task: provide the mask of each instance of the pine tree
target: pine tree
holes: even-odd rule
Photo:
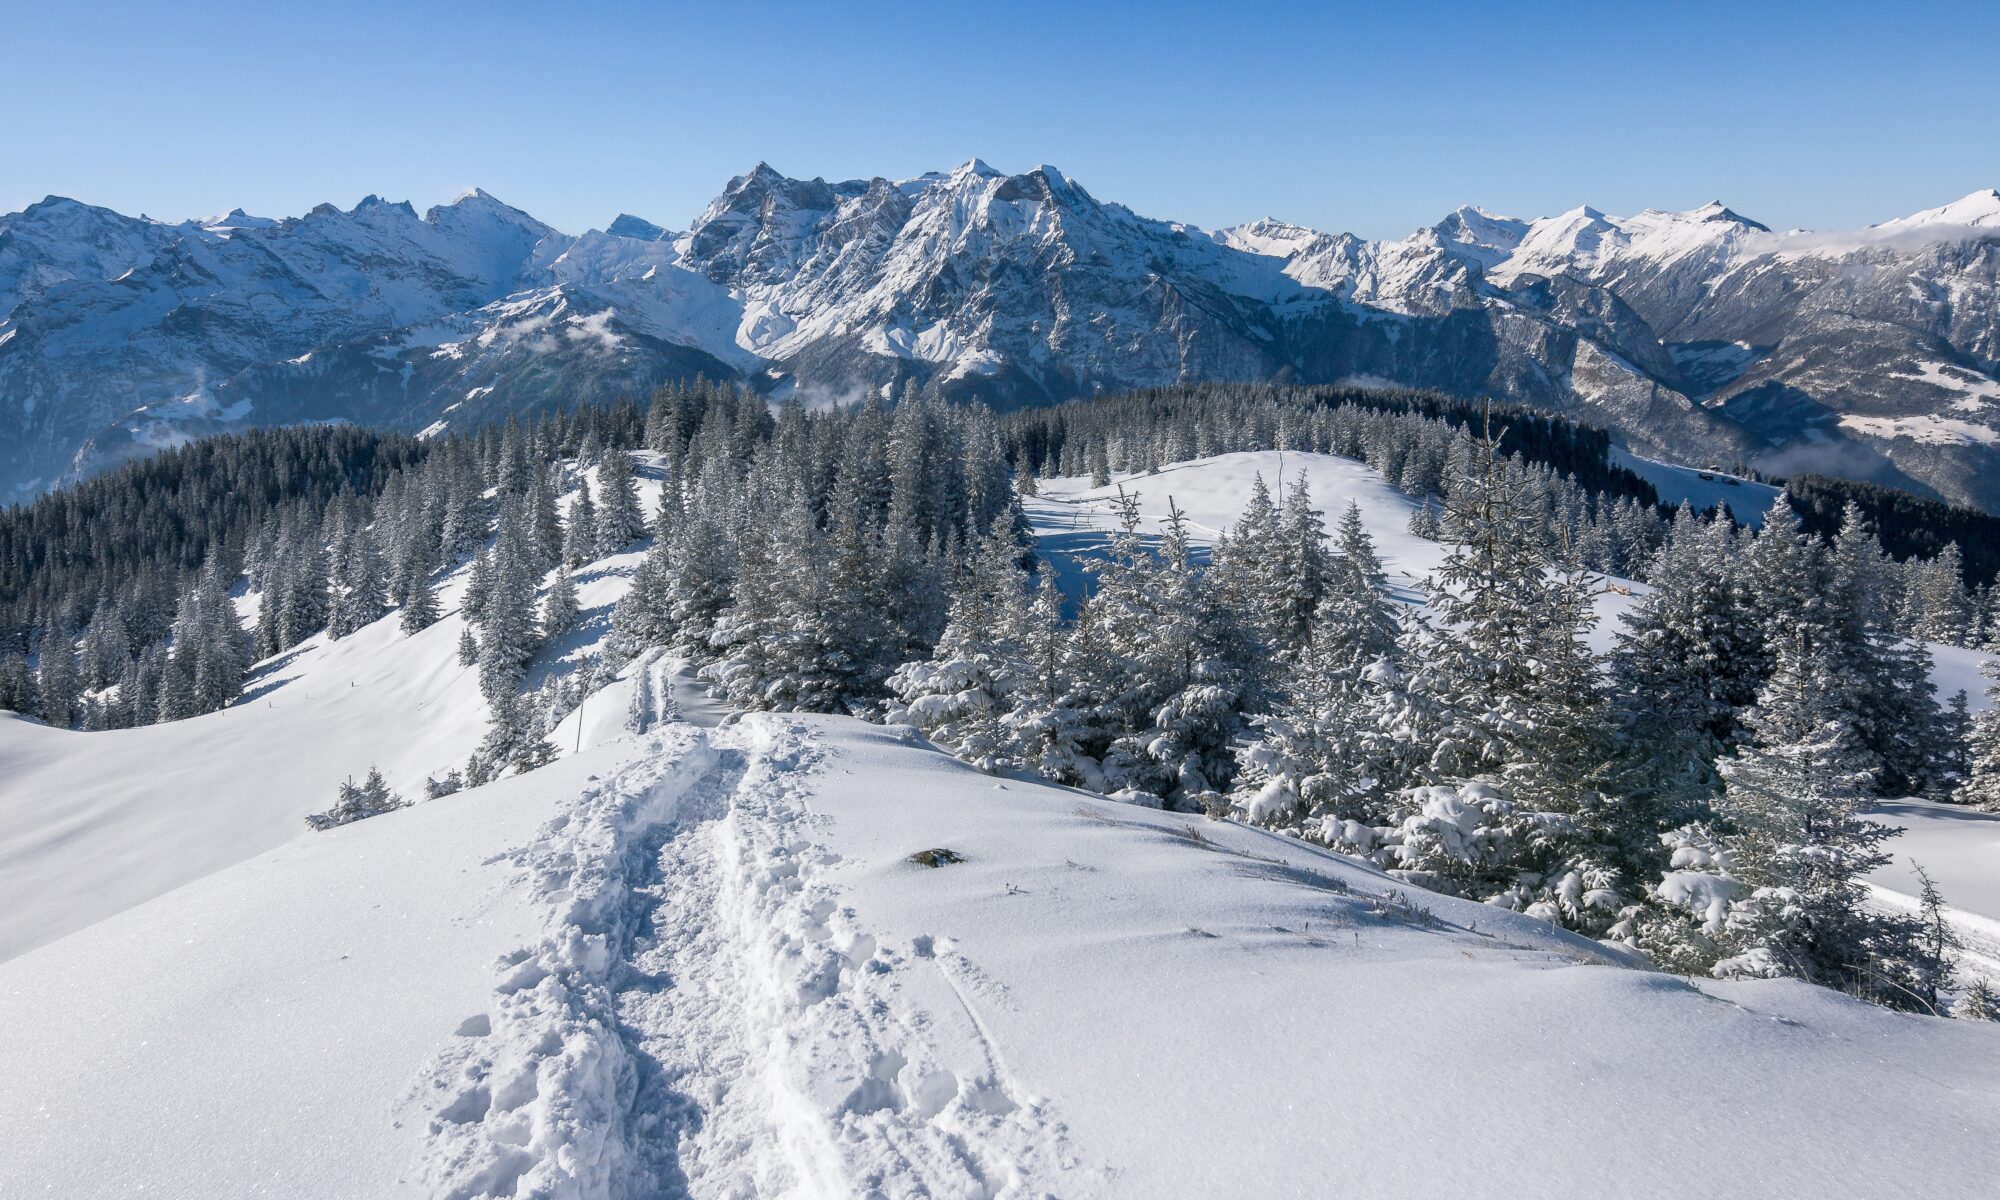
[[[52,622],[43,629],[37,652],[36,713],[45,722],[57,728],[68,729],[75,723],[81,706],[83,682],[73,641],[66,630]]]
[[[1954,801],[1987,811],[2000,812],[2000,670],[1990,658],[1982,666],[1982,671],[1990,681],[1986,691],[1988,705],[1973,717],[1967,752],[1967,777],[1953,794]]]
[[[1954,694],[1936,724],[1936,747],[1931,752],[1927,797],[1949,803],[1965,785],[1971,774],[1971,747],[1974,724],[1967,693],[1962,688]]]
[[[483,695],[496,707],[516,694],[526,668],[541,642],[535,619],[536,579],[528,559],[520,525],[512,513],[504,512],[491,551],[491,589],[479,612],[478,664]]]
[[[339,785],[335,804],[328,811],[308,815],[305,820],[314,831],[323,831],[408,806],[406,802],[389,789],[379,771],[372,766],[364,782],[357,786],[351,778]]]
[[[1355,843],[1358,823],[1387,819],[1382,800],[1391,775],[1383,717],[1393,706],[1389,699],[1402,677],[1393,665],[1398,627],[1382,569],[1357,507],[1350,504],[1338,528],[1339,551],[1330,564],[1327,584],[1295,664],[1282,675],[1280,692],[1270,712],[1252,719],[1259,731],[1243,752],[1233,800],[1248,820],[1325,842]]]
[[[600,543],[596,510],[588,480],[580,478],[577,496],[571,505],[566,525],[563,558],[572,569],[583,566],[598,556]]]
[[[404,562],[401,579],[397,589],[401,596],[400,629],[407,635],[415,634],[440,620],[441,610],[431,576],[435,569],[434,549],[426,539],[423,545],[410,551]]]
[[[1913,635],[1923,640],[1958,646],[1972,645],[1977,613],[1964,584],[1964,563],[1962,551],[1956,542],[1950,542],[1933,558],[1925,562],[1909,564],[1910,592],[1908,600]]]
[[[1868,911],[1862,877],[1889,861],[1880,846],[1895,830],[1861,816],[1870,791],[1870,758],[1853,730],[1855,719],[1825,651],[1801,630],[1779,644],[1777,669],[1744,722],[1751,739],[1719,764],[1726,786],[1717,806],[1733,862],[1733,874],[1750,892],[1731,906],[1719,937],[1716,975],[1793,976],[1893,1003],[1899,999],[1885,988],[1897,964],[1883,960],[1882,946],[1896,940],[1897,922]]]
[[[229,580],[217,559],[209,560],[192,595],[192,608],[189,632],[193,647],[192,698],[196,712],[214,712],[235,701],[241,694],[251,662],[250,641],[242,626],[229,592]]]
[[[615,606],[612,619],[613,640],[623,653],[635,656],[647,648],[671,646],[676,633],[673,617],[674,590],[671,563],[672,543],[671,538],[660,538],[647,552],[633,573],[631,585]]]
[[[1941,995],[1956,989],[1956,956],[1963,947],[1962,941],[1949,918],[1943,896],[1928,873],[1920,865],[1912,864],[1919,881],[1919,914],[1909,940],[1909,951],[1903,964],[1903,984],[1931,1015],[1942,1015]]]
[[[1083,745],[1087,723],[1083,703],[1074,686],[1071,627],[1063,615],[1063,598],[1051,574],[1044,569],[1036,581],[1021,638],[1022,684],[1014,692],[1012,708],[1004,717],[1010,757],[1048,779],[1102,789],[1102,770]]]
[[[1858,506],[1850,502],[1845,508],[1841,530],[1834,540],[1821,612],[1825,646],[1836,676],[1849,688],[1859,739],[1876,760],[1871,764],[1878,788],[1886,794],[1903,795],[1936,789],[1932,779],[1943,736],[1927,646],[1897,636],[1885,600],[1888,584],[1888,562]]]
[[[36,711],[36,696],[35,681],[25,655],[17,650],[0,651],[0,709],[18,712]]]
[[[1406,878],[1426,886],[1517,908],[1591,932],[1603,932],[1639,887],[1632,862],[1636,831],[1612,826],[1623,807],[1602,794],[1610,752],[1600,678],[1585,639],[1594,620],[1591,580],[1579,570],[1559,570],[1540,533],[1544,518],[1532,498],[1532,481],[1517,463],[1502,459],[1490,438],[1461,461],[1449,483],[1444,524],[1448,553],[1431,587],[1434,621],[1414,623],[1406,639],[1418,719],[1401,724],[1397,736],[1428,760],[1415,763],[1417,782],[1403,795],[1404,815],[1391,836],[1389,858]]]
[[[559,567],[544,599],[541,612],[541,634],[544,641],[552,639],[567,630],[575,621],[579,613],[577,594],[572,580],[566,567]]]
[[[1981,976],[1973,980],[1961,994],[1952,1007],[1950,1014],[1953,1018],[1993,1022],[2000,1021],[2000,991]]]
[[[328,629],[333,638],[346,637],[383,616],[388,609],[384,591],[384,564],[374,537],[368,529],[360,529],[349,536],[336,564]]]
[[[320,544],[315,530],[307,529],[299,532],[298,542],[287,556],[277,608],[277,632],[278,650],[290,649],[327,627],[331,609],[328,558],[326,547]]]
[[[1651,805],[1668,828],[1702,818],[1721,785],[1713,763],[1736,738],[1737,712],[1753,702],[1761,682],[1764,639],[1757,613],[1740,582],[1734,562],[1734,536],[1726,520],[1704,521],[1684,506],[1647,570],[1650,585],[1625,613],[1610,666],[1623,786],[1636,801]]]
[[[1410,533],[1426,540],[1438,540],[1442,535],[1442,524],[1429,496],[1425,496],[1421,504],[1412,512],[1406,527]]]
[[[592,558],[603,557],[620,552],[645,533],[645,520],[638,501],[633,463],[629,454],[620,450],[608,453],[598,471],[598,510],[596,514],[596,546]]]
[[[1338,572],[1333,555],[1327,550],[1327,535],[1320,510],[1314,507],[1306,477],[1303,470],[1282,500],[1276,542],[1277,580],[1274,619],[1279,657],[1287,659],[1297,655],[1308,639],[1324,596],[1333,585]],[[1339,534],[1345,545],[1356,534],[1366,543],[1367,537],[1357,506],[1351,502],[1341,521]],[[1372,543],[1367,544],[1368,557],[1373,561]]]
[[[1027,642],[1030,616],[1026,577],[1019,564],[1025,552],[1007,511],[1000,512],[976,546],[954,590],[947,624],[932,656],[906,663],[888,678],[888,686],[900,705],[893,715],[921,728],[936,744],[987,772],[1020,765],[1006,722],[1017,693],[1028,683]]]

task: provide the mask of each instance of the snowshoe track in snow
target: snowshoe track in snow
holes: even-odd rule
[[[1061,1124],[1009,1074],[980,1014],[976,971],[939,938],[885,946],[841,900],[827,873],[839,864],[807,802],[821,750],[802,724],[755,716],[726,731],[672,724],[650,735],[645,756],[582,794],[512,857],[546,914],[541,939],[501,959],[489,1012],[471,1015],[418,1081],[412,1103],[426,1130],[421,1178],[434,1195],[455,1200],[507,1196],[616,1200],[640,1197],[1016,1197],[1042,1195],[1075,1164]],[[1071,1195],[1086,1181],[1070,1176],[1060,1186]]]

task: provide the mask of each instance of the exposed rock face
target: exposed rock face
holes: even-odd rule
[[[1376,381],[1521,400],[1612,426],[1638,451],[1699,462],[1739,460],[1877,479],[2000,510],[2000,193],[1991,192],[1848,234],[1776,233],[1719,205],[1618,219],[1586,207],[1531,223],[1464,208],[1400,241],[1376,242],[1265,220],[1209,234],[1099,201],[1051,166],[1007,176],[978,161],[909,181],[795,181],[763,165],[733,181],[684,234],[629,215],[574,238],[476,191],[424,214],[374,198],[277,222],[242,214],[168,225],[54,198],[0,220],[0,496],[22,497],[133,454],[233,425],[350,419],[410,430],[466,425],[553,405],[641,394],[659,382],[701,374],[825,402],[912,380],[1007,408],[1186,380]]]

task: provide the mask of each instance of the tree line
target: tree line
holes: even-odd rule
[[[220,702],[253,653],[280,653],[322,630],[339,637],[394,611],[407,632],[440,618],[439,586],[467,561],[462,658],[477,669],[493,725],[473,759],[434,792],[546,762],[553,722],[626,658],[659,648],[687,656],[737,706],[850,713],[917,724],[942,746],[989,770],[1021,770],[1149,803],[1236,817],[1371,859],[1416,884],[1505,906],[1640,949],[1674,970],[1796,975],[1892,1005],[1936,1008],[1950,965],[1920,924],[1868,911],[1858,879],[1881,861],[1882,829],[1859,814],[1876,794],[1990,797],[2000,776],[2000,728],[1935,700],[1923,645],[1903,636],[1911,589],[1855,506],[1830,542],[1810,535],[1782,502],[1754,533],[1723,516],[1663,512],[1612,474],[1563,469],[1606,446],[1549,418],[1510,453],[1503,414],[1474,426],[1414,403],[1258,388],[1203,387],[1005,417],[914,391],[823,412],[699,382],[629,404],[435,440],[369,495],[344,487],[323,505],[268,511],[244,540],[243,580],[215,553],[189,583],[156,670],[197,709]],[[1411,524],[1447,547],[1427,611],[1393,601],[1357,511],[1327,522],[1301,483],[1275,505],[1260,480],[1244,515],[1203,564],[1177,511],[1149,538],[1129,493],[1086,598],[1065,598],[1033,553],[1022,505],[1044,475],[1137,476],[1179,458],[1271,447],[1364,459],[1418,501]],[[635,557],[604,657],[526,691],[527,665],[576,613],[572,569],[629,550]],[[1608,657],[1588,645],[1607,574],[1647,579]],[[81,701],[109,712],[148,684],[100,673]],[[43,639],[37,675],[65,675],[66,631]],[[633,476],[637,450],[662,499],[642,513]],[[255,596],[251,631],[237,623],[228,591],[239,584]],[[184,714],[155,695],[151,719]]]

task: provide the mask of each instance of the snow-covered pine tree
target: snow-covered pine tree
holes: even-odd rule
[[[339,785],[335,803],[329,810],[306,816],[307,824],[316,831],[323,831],[408,806],[404,800],[389,789],[379,770],[371,766],[365,781],[358,785],[350,778]]]
[[[1229,615],[1212,603],[1193,557],[1186,518],[1169,497],[1169,512],[1157,554],[1149,551],[1137,534],[1136,496],[1121,491],[1121,529],[1108,564],[1094,564],[1100,586],[1089,602],[1093,624],[1101,633],[1111,670],[1104,675],[1107,716],[1115,716],[1119,726],[1103,759],[1108,783],[1116,790],[1147,794],[1184,809],[1217,809],[1234,767],[1229,745],[1240,732],[1244,693],[1265,667],[1253,658],[1228,660],[1217,651],[1226,644],[1240,648],[1220,627]]]
[[[107,596],[100,598],[82,640],[80,663],[84,685],[91,689],[102,689],[117,683],[133,656],[130,636],[118,602]]]
[[[630,454],[622,450],[607,452],[597,476],[598,490],[595,558],[621,552],[646,532],[646,522],[639,503],[633,462]]]
[[[1021,765],[1011,752],[1014,743],[1006,721],[1017,694],[1029,681],[1028,651],[1030,614],[1027,578],[1020,565],[1026,551],[1014,529],[1011,511],[1001,510],[975,546],[955,586],[945,629],[931,657],[906,663],[887,679],[897,703],[890,718],[905,720],[923,730],[932,741],[985,772]]]
[[[1407,524],[1408,532],[1426,540],[1437,541],[1442,535],[1442,523],[1433,505],[1431,497],[1425,496],[1419,506],[1413,510]]]
[[[1009,756],[1048,779],[1102,789],[1102,768],[1083,746],[1088,724],[1083,705],[1074,689],[1071,665],[1071,628],[1063,614],[1063,595],[1046,567],[1039,573],[1030,601],[1021,639],[1022,683],[1014,692],[1012,707],[1003,719],[1009,740]],[[1088,626],[1079,623],[1087,641]]]
[[[1964,557],[1956,541],[1950,542],[1931,559],[1909,563],[1906,568],[1910,588],[1906,600],[1912,635],[1923,640],[1958,646],[1972,645],[1977,614],[1964,583]]]
[[[411,548],[404,559],[400,581],[396,589],[402,599],[398,625],[404,634],[414,634],[436,623],[442,614],[431,576],[435,568],[435,547],[425,538],[419,545]]]
[[[1907,937],[1898,920],[1869,911],[1862,877],[1889,861],[1880,844],[1896,831],[1862,816],[1870,791],[1871,758],[1854,731],[1855,717],[1824,647],[1802,628],[1777,643],[1777,668],[1744,721],[1750,739],[1718,764],[1726,785],[1717,805],[1735,878],[1750,890],[1731,904],[1718,937],[1717,975],[1793,976],[1892,1004],[1900,1003],[1892,978],[1902,967],[1883,949]]]
[[[349,534],[334,569],[331,611],[328,628],[333,638],[346,637],[378,619],[388,611],[384,590],[384,563],[371,530],[362,527]]]
[[[1327,585],[1294,666],[1281,674],[1281,690],[1270,712],[1251,720],[1259,730],[1239,756],[1241,768],[1234,787],[1233,804],[1251,821],[1326,843],[1366,850],[1375,840],[1358,829],[1389,817],[1381,802],[1385,788],[1395,786],[1385,752],[1384,713],[1392,708],[1387,699],[1402,679],[1390,660],[1396,651],[1397,620],[1386,592],[1386,580],[1357,507],[1351,503],[1338,527],[1339,551],[1330,564]]]
[[[564,560],[564,531],[559,514],[555,476],[557,468],[542,464],[535,471],[527,493],[524,509],[526,522],[525,535],[535,565],[542,573],[552,569]]]
[[[578,599],[573,581],[566,567],[558,567],[541,606],[541,638],[546,641],[564,633],[575,621],[579,613]]]
[[[193,644],[192,695],[196,712],[214,712],[234,702],[241,694],[252,659],[250,637],[244,630],[230,594],[230,580],[218,559],[210,557],[192,594],[192,617],[189,631]]]
[[[1712,763],[1735,739],[1737,711],[1753,702],[1761,680],[1762,630],[1734,566],[1735,536],[1727,520],[1704,520],[1684,506],[1676,517],[1667,540],[1646,568],[1650,585],[1623,616],[1610,666],[1624,792],[1635,802],[1652,806],[1667,829],[1702,818],[1721,783]]]
[[[600,542],[596,509],[588,479],[579,477],[577,497],[571,503],[566,523],[563,555],[564,561],[572,568],[579,568],[598,557]]]
[[[83,682],[74,644],[68,630],[51,620],[43,629],[37,649],[36,696],[36,715],[51,726],[66,729],[74,725],[81,706]]]
[[[675,638],[676,630],[673,619],[674,587],[671,564],[672,536],[661,536],[648,550],[633,573],[630,586],[614,607],[612,620],[613,640],[624,655],[635,656],[648,648],[671,646]]]
[[[1403,725],[1398,734],[1430,757],[1417,765],[1418,785],[1406,790],[1388,858],[1415,883],[1518,908],[1592,932],[1604,932],[1640,887],[1622,856],[1631,831],[1614,827],[1622,807],[1602,794],[1610,751],[1600,677],[1585,639],[1594,620],[1592,579],[1580,570],[1560,569],[1546,542],[1533,480],[1488,437],[1458,463],[1448,484],[1443,540],[1451,547],[1431,586],[1433,621],[1413,624],[1404,656],[1414,665],[1410,685],[1429,719]]]
[[[1930,798],[1950,803],[1970,777],[1971,743],[1974,725],[1967,692],[1960,688],[1947,704],[1936,725],[1936,747],[1931,758],[1926,795]]]
[[[1329,553],[1322,511],[1314,507],[1305,472],[1301,471],[1283,497],[1278,523],[1276,550],[1278,585],[1274,626],[1277,632],[1277,652],[1286,659],[1296,656],[1309,638],[1318,611],[1336,573],[1333,555]],[[1342,536],[1346,536],[1347,516],[1351,516],[1355,530],[1366,540],[1358,508],[1350,502],[1348,513],[1343,515]],[[1372,542],[1367,547],[1372,562]]]
[[[478,615],[478,660],[482,693],[497,712],[517,694],[525,669],[541,643],[534,613],[538,580],[530,563],[518,514],[510,508],[503,510],[491,554],[491,589]]]
[[[25,654],[15,648],[0,652],[0,710],[30,713],[36,710],[36,692],[34,676]]]
[[[328,549],[320,542],[318,528],[308,525],[295,530],[292,547],[284,556],[284,568],[277,600],[277,638],[279,650],[289,649],[326,628],[330,612]]]
[[[2000,1021],[2000,990],[1996,988],[1983,977],[1976,977],[1965,988],[1954,1003],[1950,1013],[1953,1018],[1993,1022]]]
[[[1827,650],[1836,675],[1851,689],[1857,736],[1876,760],[1873,766],[1876,787],[1885,794],[1902,795],[1931,790],[1935,758],[1944,750],[1928,649],[1922,642],[1898,637],[1886,601],[1889,585],[1889,565],[1859,506],[1849,501],[1828,559],[1828,578],[1821,611]]]
[[[1953,800],[1985,811],[2000,812],[2000,669],[1991,658],[1982,664],[1982,671],[1990,682],[1986,690],[1988,705],[1973,716],[1967,751],[1967,777],[1954,793]]]
[[[1289,588],[1279,515],[1261,475],[1253,478],[1250,498],[1237,523],[1215,544],[1204,585],[1215,606],[1230,615],[1245,639],[1243,651],[1256,661],[1276,664],[1297,649]],[[1302,587],[1313,588],[1323,583],[1323,578],[1298,581]],[[1261,678],[1256,681],[1260,690],[1269,682]]]

